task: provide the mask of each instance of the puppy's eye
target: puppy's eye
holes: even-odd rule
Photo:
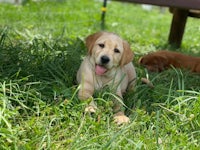
[[[115,48],[114,51],[116,53],[120,53],[119,49]]]
[[[104,48],[106,46],[103,44],[99,44],[98,43],[99,47]]]

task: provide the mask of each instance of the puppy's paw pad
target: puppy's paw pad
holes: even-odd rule
[[[93,106],[88,106],[85,108],[85,112],[90,113],[95,113],[97,108]]]
[[[114,116],[114,122],[118,124],[118,125],[125,124],[130,122],[130,120],[127,116],[123,115],[119,115],[121,116]]]

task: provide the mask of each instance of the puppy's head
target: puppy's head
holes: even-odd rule
[[[88,49],[89,54],[94,60],[95,70],[96,74],[100,75],[104,75],[105,73],[110,71],[113,68],[123,66],[128,63],[132,61],[133,57],[133,52],[132,52],[128,43],[120,38],[120,37],[113,33],[105,32],[98,32],[96,33],[91,35],[86,38],[86,45]]]
[[[153,53],[151,55],[151,53],[147,55],[140,58],[139,60],[139,64],[143,65],[145,67],[150,71],[155,72],[160,72],[167,68],[169,65],[168,66],[168,61],[166,57],[161,55],[157,55]]]

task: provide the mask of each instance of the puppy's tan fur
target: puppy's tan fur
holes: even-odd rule
[[[179,68],[188,69],[192,72],[200,73],[200,57],[195,57],[191,56],[176,52],[175,52],[163,50],[155,52],[154,52],[142,57],[139,59],[139,63],[144,66],[150,71],[153,71],[160,72],[171,67],[172,66],[176,68]]]
[[[79,99],[84,100],[89,99],[87,98],[92,98],[94,91],[102,88],[107,85],[111,85],[116,88],[115,92],[118,96],[122,98],[123,93],[129,88],[133,88],[135,83],[136,74],[135,69],[132,63],[133,57],[133,53],[130,48],[129,44],[114,33],[104,32],[98,32],[91,35],[86,38],[86,46],[88,50],[88,55],[84,59],[77,73],[77,80],[80,85],[79,94],[78,92]],[[117,112],[114,116],[114,120],[119,124],[129,122],[129,119],[120,108],[121,108],[121,103],[116,103],[114,107],[114,112]],[[85,109],[86,111],[95,112],[96,106],[92,100],[89,106]]]

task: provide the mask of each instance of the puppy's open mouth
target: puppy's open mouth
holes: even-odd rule
[[[96,65],[95,68],[95,73],[98,75],[102,75],[107,71],[107,67],[106,69],[105,67],[100,65]]]

